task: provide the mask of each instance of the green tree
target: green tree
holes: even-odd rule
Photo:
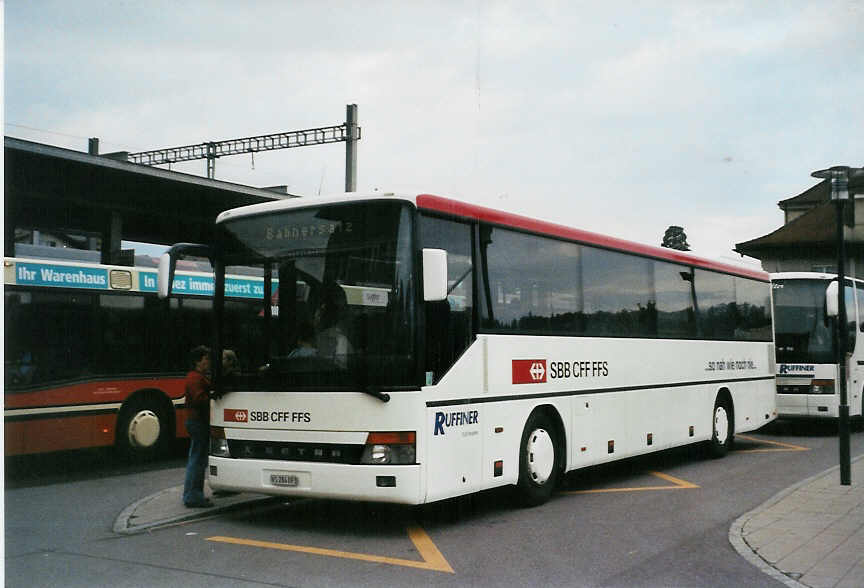
[[[682,226],[669,226],[665,232],[661,246],[664,247],[684,251],[690,251],[690,247],[687,241],[687,237]]]

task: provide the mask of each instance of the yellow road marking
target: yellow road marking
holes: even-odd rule
[[[580,494],[611,493],[645,491],[671,490],[688,489],[695,489],[700,488],[700,486],[672,476],[664,473],[652,471],[650,474],[672,483],[674,485],[632,487],[618,488],[608,488],[561,492],[561,494]]]
[[[700,486],[692,483],[672,476],[664,473],[655,471],[650,473],[655,476],[668,481],[674,484],[676,488],[691,489],[700,488]]]
[[[750,441],[778,446],[774,448],[748,449],[736,450],[736,452],[743,453],[754,453],[777,452],[806,451],[810,450],[810,448],[796,445],[756,438],[739,434],[736,438],[744,439]]]
[[[455,572],[424,530],[418,526],[411,526],[407,528],[408,535],[421,557],[422,561],[411,560],[368,554],[350,552],[307,546],[286,544],[230,537],[218,536],[206,538],[210,541],[288,551],[378,563],[423,569],[449,573]]]

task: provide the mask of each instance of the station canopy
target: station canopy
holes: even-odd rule
[[[120,240],[160,244],[183,242],[212,242],[215,218],[223,211],[235,207],[293,197],[284,192],[235,184],[128,162],[105,155],[94,155],[14,138],[4,137],[4,255],[13,256],[15,249],[15,229],[51,230],[71,234],[79,233],[102,236],[103,262],[113,261],[106,258],[106,251],[119,252]]]

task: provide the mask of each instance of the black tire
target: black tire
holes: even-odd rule
[[[720,458],[725,456],[731,448],[734,437],[734,422],[731,408],[726,400],[718,398],[715,404],[712,414],[712,437],[708,445],[708,452],[711,458]]]
[[[524,428],[519,448],[519,476],[516,488],[516,499],[522,506],[538,506],[548,501],[560,477],[561,452],[557,429],[548,417],[538,412],[531,414]]]
[[[170,422],[163,404],[159,402],[157,398],[152,396],[141,396],[132,400],[122,408],[118,420],[116,436],[117,447],[121,453],[129,457],[139,459],[149,459],[158,455],[163,451],[171,437]]]

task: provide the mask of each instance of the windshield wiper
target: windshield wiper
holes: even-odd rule
[[[380,391],[371,386],[367,386],[363,392],[378,399],[385,403],[389,402],[390,396],[388,393]]]

